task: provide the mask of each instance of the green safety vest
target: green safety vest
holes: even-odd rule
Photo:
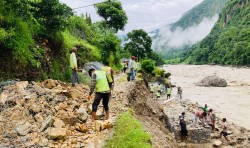
[[[106,71],[104,72],[106,73],[109,83],[112,83],[113,81],[111,74],[111,67],[105,66],[102,68],[102,71]]]
[[[93,73],[96,75],[96,84],[95,88],[96,92],[105,92],[110,91],[109,85],[107,79],[106,75],[104,71],[97,70]]]
[[[156,93],[157,97],[160,97],[160,93],[158,92]]]
[[[161,86],[157,86],[157,90],[160,91],[161,90]]]
[[[171,94],[171,88],[168,88],[167,90],[167,94]]]
[[[150,91],[153,92],[154,91],[154,87],[152,86],[150,86]]]
[[[133,62],[134,66],[134,69],[137,70],[137,62],[133,61],[134,63]]]

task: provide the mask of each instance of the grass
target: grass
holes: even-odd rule
[[[106,143],[105,148],[152,148],[152,144],[150,140],[151,135],[150,137],[149,133],[145,132],[143,129],[143,125],[136,119],[133,116],[131,112],[127,111],[127,112],[122,113],[118,118],[115,124],[115,130],[113,135]]]

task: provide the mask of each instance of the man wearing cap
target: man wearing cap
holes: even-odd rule
[[[135,64],[136,64],[135,60],[135,56],[132,56],[130,61],[129,61],[130,75],[130,80],[134,80],[135,78]]]
[[[95,68],[91,68],[89,71],[89,75],[91,76],[91,83],[89,95],[87,98],[90,100],[92,95],[95,89],[95,97],[92,106],[92,122],[96,121],[95,120],[96,112],[100,103],[101,99],[106,113],[106,119],[109,119],[109,104],[108,106],[110,95],[110,88],[108,82],[107,77],[105,72],[100,70],[96,70]]]
[[[78,48],[74,47],[72,48],[72,52],[70,56],[70,67],[72,70],[72,86],[75,86],[76,80],[79,84],[79,78],[77,72],[77,67],[78,69],[77,65],[77,61],[76,57],[77,49]]]

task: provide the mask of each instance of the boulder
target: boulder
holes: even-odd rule
[[[46,138],[42,137],[38,143],[38,144],[40,147],[44,147],[48,146],[48,144],[49,140]]]
[[[57,118],[56,118],[53,124],[55,128],[61,128],[65,127],[65,123],[61,120]]]
[[[85,122],[86,122],[87,118],[88,118],[88,114],[86,110],[84,109],[86,108],[80,107],[77,111],[77,116],[80,121]]]
[[[57,95],[56,96],[54,99],[55,102],[62,102],[66,100],[68,98],[66,97],[67,96]]]
[[[30,110],[36,113],[40,112],[42,109],[40,108],[42,107],[37,104],[36,103],[32,104],[29,108],[29,110]]]
[[[65,128],[52,128],[48,129],[48,137],[52,140],[66,140],[67,136],[67,129]]]
[[[88,129],[86,125],[84,124],[80,124],[78,125],[77,126],[77,130],[83,133],[89,132],[88,131]]]
[[[45,87],[51,89],[55,87],[56,85],[54,81],[55,80],[49,79],[45,81]]]
[[[0,103],[5,104],[6,101],[9,95],[8,91],[6,90],[4,90],[0,95]]]
[[[40,130],[41,131],[43,131],[54,123],[54,120],[51,115],[49,115],[42,124]]]
[[[206,77],[197,83],[196,84],[197,86],[212,87],[226,87],[227,85],[227,84],[226,80],[221,78],[217,76],[208,76]]]
[[[103,116],[103,111],[99,109],[100,110],[97,110],[95,119],[97,120],[101,119],[104,115]]]
[[[16,86],[19,91],[22,91],[26,89],[28,85],[28,81],[20,81],[22,82],[18,82],[17,81]]]
[[[109,120],[103,121],[96,120],[95,123],[95,129],[96,131],[100,131],[105,129],[109,129],[113,127],[113,126],[112,122],[108,121]]]
[[[220,147],[222,144],[223,143],[219,140],[215,140],[217,141],[214,141],[213,146],[216,147]]]
[[[42,123],[43,121],[43,116],[41,114],[37,114],[34,116],[35,120],[39,123]]]
[[[18,135],[24,136],[28,134],[31,130],[31,124],[29,122],[25,122],[22,124],[20,124],[16,126],[15,130],[17,131]]]

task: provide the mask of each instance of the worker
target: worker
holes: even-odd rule
[[[102,67],[102,71],[105,71],[108,81],[110,89],[112,90],[112,89],[114,82],[114,72],[110,66],[109,67],[109,62],[106,62],[104,67]]]
[[[77,80],[78,84],[79,84],[79,79],[77,71],[78,67],[77,66],[77,59],[76,57],[77,49],[78,48],[74,47],[72,48],[72,52],[70,56],[70,67],[72,70],[72,86],[74,87]]]
[[[128,67],[128,63],[127,62],[123,62],[123,71],[125,74]]]
[[[160,82],[157,87],[157,91],[161,96],[162,88]]]
[[[156,94],[157,99],[158,98],[162,97],[161,96],[161,95],[158,91]]]
[[[170,99],[171,95],[172,89],[170,86],[168,89],[167,87],[167,99]]]
[[[131,81],[135,79],[135,56],[132,56],[129,62],[130,75],[130,79]]]
[[[134,62],[134,70],[135,76],[136,76],[138,68],[137,61],[137,59],[136,59],[132,62]]]
[[[150,93],[153,94],[154,92],[154,88],[153,83],[150,87]]]
[[[91,77],[91,83],[90,90],[89,94],[87,98],[90,100],[92,95],[95,89],[95,97],[92,106],[92,122],[96,121],[95,120],[96,113],[101,100],[102,100],[103,105],[106,113],[106,119],[109,119],[109,105],[110,93],[110,89],[107,78],[106,74],[104,71],[96,70],[95,68],[91,68],[88,73]]]

